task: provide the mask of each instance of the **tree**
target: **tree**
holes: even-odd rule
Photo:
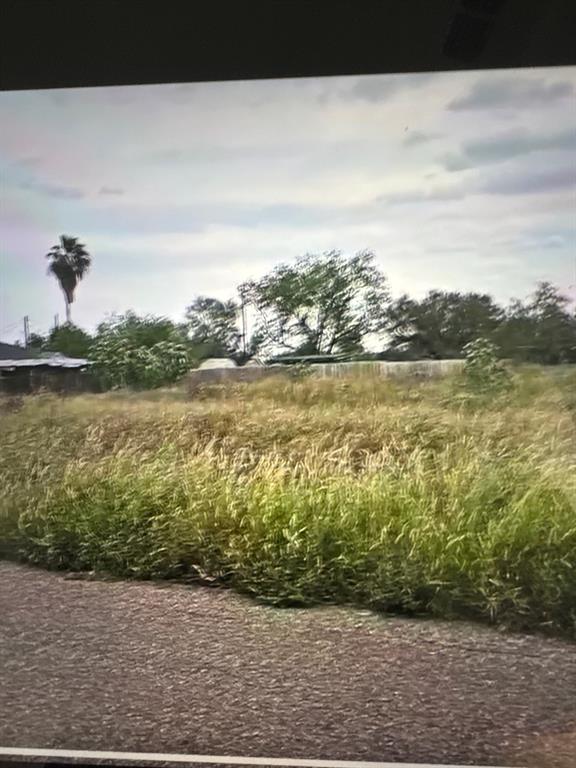
[[[233,300],[223,301],[209,297],[200,296],[187,308],[186,313],[188,333],[193,355],[198,359],[203,359],[211,357],[237,357],[240,351],[241,335],[237,327],[238,305]]]
[[[374,255],[369,252],[361,252],[351,257],[344,256],[340,251],[332,251],[319,255],[304,255],[292,265],[281,265],[258,281],[251,281],[241,287],[250,303],[255,308],[259,318],[257,333],[270,346],[276,349],[289,350],[298,354],[329,354],[337,352],[352,352],[361,350],[363,340],[368,334],[381,331],[384,325],[388,294],[385,277],[374,264]]]
[[[151,315],[140,316],[131,309],[122,314],[112,314],[99,324],[97,328],[96,338],[112,334],[123,338],[133,346],[140,346],[149,347],[161,341],[173,341],[179,343],[184,343],[186,339],[185,332],[182,328],[166,317]]]
[[[499,343],[507,357],[544,364],[576,363],[576,316],[568,310],[569,299],[561,294],[559,290],[548,282],[539,283],[533,295],[525,302],[514,300],[506,312],[506,317],[498,336]]]
[[[167,318],[149,316],[139,317],[133,312],[128,312],[123,315],[114,315],[99,325],[96,337],[91,349],[90,358],[94,363],[94,370],[104,387],[117,387],[152,388],[173,383],[190,368],[189,355],[184,334],[180,328]]]
[[[43,345],[43,350],[47,351],[56,352],[71,358],[88,358],[93,340],[86,331],[70,323],[53,329],[48,336]]]
[[[46,343],[46,338],[40,334],[35,333],[31,333],[29,336],[27,345],[29,349],[39,351],[43,350]]]
[[[527,362],[535,358],[535,352],[534,343],[536,331],[536,325],[535,320],[531,315],[529,308],[522,301],[515,299],[510,303],[503,322],[496,334],[496,339],[504,357],[520,361]]]
[[[541,282],[538,286],[528,305],[528,311],[534,325],[535,332],[534,339],[534,354],[538,361],[547,364],[556,364],[572,362],[576,362],[576,318],[568,312],[569,299],[561,294],[559,290],[548,282]]]
[[[504,312],[488,294],[446,292],[434,290],[429,292],[420,302],[404,295],[390,305],[388,312],[388,331],[390,335],[390,349],[405,352],[407,356],[437,359],[462,357],[465,347],[479,337],[493,338],[504,317]]]
[[[61,235],[59,244],[52,247],[46,256],[50,260],[49,273],[53,274],[57,279],[64,295],[66,315],[66,322],[71,324],[71,305],[74,300],[76,287],[86,274],[91,264],[91,258],[85,246],[79,242],[77,238],[65,235]]]
[[[465,355],[464,380],[466,385],[472,392],[480,394],[497,394],[509,390],[513,384],[510,373],[498,357],[498,350],[496,345],[488,339],[480,338],[466,344],[463,351]]]

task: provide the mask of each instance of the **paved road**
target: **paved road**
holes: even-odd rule
[[[1,746],[315,758],[573,768],[576,751],[576,645],[536,637],[508,635],[469,624],[380,618],[369,613],[339,608],[276,611],[222,590],[138,583],[66,580],[62,575],[0,562],[0,742]]]

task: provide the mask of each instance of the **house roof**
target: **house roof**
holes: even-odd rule
[[[39,357],[39,353],[35,350],[29,348],[25,348],[10,344],[0,342],[0,361],[9,360],[25,360]]]
[[[315,355],[280,355],[270,358],[268,362],[284,364],[304,363],[339,362],[346,361],[349,359],[349,355],[341,354],[317,354]]]
[[[40,353],[35,350],[25,349],[12,345],[0,343],[0,370],[12,370],[18,368],[24,368],[44,366],[60,368],[79,368],[87,366],[91,364],[89,360],[78,358],[70,358],[58,353]]]

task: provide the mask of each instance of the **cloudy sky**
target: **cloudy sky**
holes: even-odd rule
[[[576,67],[517,71],[422,74],[0,93],[0,338],[11,342],[21,334],[22,317],[29,314],[31,330],[45,331],[58,311],[63,318],[63,301],[55,280],[47,276],[45,254],[62,233],[79,236],[93,255],[93,270],[79,288],[72,318],[89,328],[108,313],[132,309],[179,318],[196,294],[231,297],[238,283],[307,252],[373,250],[393,292],[420,295],[433,288],[487,291],[502,301],[526,295],[538,280],[550,280],[576,298]]]

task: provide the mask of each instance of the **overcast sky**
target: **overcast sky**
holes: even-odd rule
[[[576,67],[511,71],[353,77],[0,93],[0,340],[13,341],[21,331],[21,317],[29,314],[31,331],[46,331],[57,311],[63,319],[63,301],[55,279],[47,277],[45,254],[62,233],[79,236],[93,256],[93,269],[78,290],[72,319],[89,328],[109,313],[130,309],[178,318],[197,294],[231,298],[238,283],[307,252],[373,250],[395,296],[405,291],[419,297],[432,288],[487,291],[503,302],[529,293],[537,281],[548,279],[576,298]]]

